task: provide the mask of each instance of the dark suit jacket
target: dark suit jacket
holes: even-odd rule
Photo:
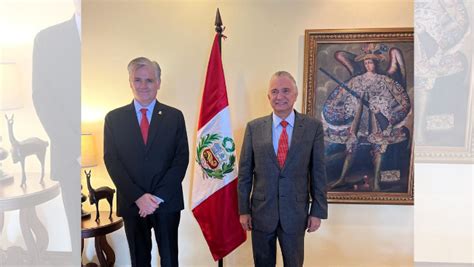
[[[306,227],[308,214],[323,219],[327,218],[326,181],[326,176],[324,160],[324,147],[323,130],[321,122],[308,116],[296,112],[294,127],[290,147],[283,170],[279,167],[272,143],[272,115],[251,121],[247,125],[240,158],[238,182],[239,210],[240,214],[250,214],[252,218],[252,225],[254,229],[265,232],[271,232],[275,230],[279,221],[283,230],[288,233],[303,233]],[[310,196],[312,200],[311,207],[309,207]]]
[[[81,60],[81,45],[77,28],[74,17],[71,19],[43,30],[37,34],[34,42],[32,87],[34,104],[38,116],[51,141],[51,179],[56,180],[66,179],[79,190],[79,182],[80,166],[78,160],[81,152],[80,147],[80,141],[81,127],[80,123],[81,109]]]
[[[170,212],[184,210],[184,203],[181,183],[185,175],[189,159],[188,143],[183,114],[175,108],[157,102],[153,111],[147,144],[145,145],[142,138],[133,102],[130,104],[116,109],[106,114],[104,132],[104,161],[110,176],[117,188],[117,212],[119,216],[138,216],[138,208],[135,201],[145,193],[151,193],[165,200],[155,212]]]

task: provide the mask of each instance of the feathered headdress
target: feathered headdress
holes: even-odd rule
[[[362,61],[367,59],[371,59],[375,60],[382,61],[386,60],[386,56],[383,53],[388,51],[388,47],[383,44],[370,43],[366,44],[363,44],[361,49],[363,53],[359,55],[353,60],[358,61]]]

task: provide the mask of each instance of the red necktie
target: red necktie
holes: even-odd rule
[[[286,128],[288,124],[289,123],[285,121],[281,121],[280,125],[281,124],[283,128],[280,136],[278,144],[277,157],[278,162],[281,168],[283,168],[287,156],[288,148],[288,136],[286,130]]]
[[[142,136],[145,144],[147,143],[149,126],[149,122],[147,117],[147,113],[148,109],[147,108],[143,108],[139,110],[142,114],[142,116],[140,126]]]

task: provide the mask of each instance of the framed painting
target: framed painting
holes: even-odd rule
[[[473,84],[474,80],[473,63],[473,49],[474,35],[472,31],[472,14],[474,2],[470,1],[421,1],[415,5],[416,30],[415,35],[415,78],[416,84],[415,145],[415,162],[446,163],[474,163],[473,121]],[[440,19],[445,17],[455,18],[448,21]]]
[[[305,30],[304,102],[304,112],[322,121],[324,128],[326,162],[328,182],[328,201],[334,203],[413,204],[413,187],[414,85],[414,37],[413,28],[393,28],[387,29],[315,30]]]

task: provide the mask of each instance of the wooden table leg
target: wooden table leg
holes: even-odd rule
[[[96,267],[100,266],[95,263],[91,262],[84,265],[83,263],[82,265],[82,256],[84,248],[84,240],[85,239],[81,238],[81,267]]]
[[[107,236],[99,236],[95,237],[95,243],[96,253],[99,260],[100,266],[105,266],[110,267],[108,266],[113,266],[115,262],[115,254],[113,250],[107,242],[106,237]]]
[[[46,250],[49,242],[48,232],[37,216],[35,207],[28,207],[20,210],[20,226],[23,237],[27,248],[27,252],[32,262],[38,264],[40,259],[40,255]]]

